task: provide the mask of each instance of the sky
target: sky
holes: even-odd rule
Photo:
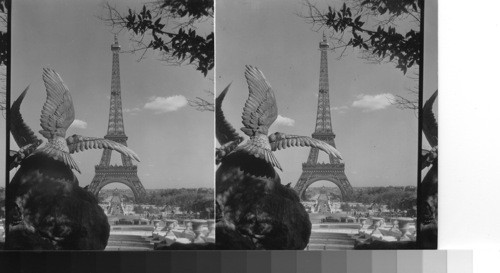
[[[244,76],[244,68],[247,64],[259,67],[275,91],[279,117],[268,133],[279,131],[292,134],[310,136],[314,131],[317,109],[317,97],[319,81],[320,53],[318,46],[322,38],[322,32],[316,32],[296,14],[304,10],[300,1],[226,0],[216,2],[216,89],[218,93],[228,84],[233,82],[224,102],[223,109],[228,120],[236,128],[241,128],[241,112],[248,95],[248,90]],[[404,75],[391,64],[369,64],[360,58],[358,51],[347,49],[347,55],[339,59],[340,51],[328,53],[330,93],[333,129],[336,136],[335,142],[344,159],[346,175],[353,187],[378,186],[404,186],[417,184],[417,164],[418,146],[416,113],[410,110],[401,110],[390,104],[387,98],[396,95],[408,95],[408,88],[416,88],[418,83]],[[292,148],[274,152],[284,170],[279,173],[283,183],[296,183],[302,171],[301,164],[307,160],[309,148]],[[313,186],[334,184],[327,182],[316,182]],[[326,161],[326,154],[321,153],[320,161]],[[338,8],[341,1],[335,1]]]
[[[40,131],[39,118],[46,94],[42,79],[42,67],[50,67],[59,73],[71,92],[77,119],[69,129],[66,135],[79,134],[86,136],[103,137],[107,132],[112,60],[110,46],[113,42],[113,34],[110,28],[96,17],[103,14],[102,1],[80,1],[54,0],[41,2],[31,1],[14,1],[12,12],[12,89],[11,96],[13,101],[29,84],[30,88],[21,108],[21,112],[28,125],[36,132]],[[187,99],[206,96],[205,90],[213,90],[213,73],[205,77],[192,66],[166,66],[154,54],[148,53],[145,60],[137,62],[139,55],[120,54],[121,85],[125,132],[128,137],[128,146],[138,154],[141,160],[138,164],[138,175],[145,189],[193,187],[213,187],[214,166],[213,153],[213,112],[199,112],[187,104]],[[72,155],[83,173],[76,173],[82,187],[90,183],[94,175],[94,165],[98,164],[102,154],[102,150],[89,150]],[[142,1],[115,1],[116,7],[125,11],[128,6],[137,7]],[[123,51],[131,48],[127,33],[123,32],[117,36]],[[209,22],[205,29],[213,29],[213,25]],[[120,184],[114,183],[109,186],[121,188]],[[15,143],[11,137],[12,148],[16,148]],[[2,144],[5,140],[4,133],[0,139]],[[113,153],[114,157],[118,159],[118,153]]]
[[[280,119],[270,130],[309,136],[313,133],[316,115],[320,54],[318,46],[322,33],[315,32],[295,13],[303,11],[300,0],[287,1],[281,0],[268,1],[218,0],[216,4],[216,90],[220,91],[232,81],[232,86],[223,106],[229,121],[237,128],[241,127],[241,111],[248,94],[244,73],[244,64],[259,66],[274,88],[278,102]],[[77,120],[68,132],[91,136],[102,136],[106,134],[108,116],[112,58],[110,45],[113,41],[112,30],[97,18],[103,11],[101,6],[105,1],[74,1],[52,0],[43,4],[27,0],[14,2],[12,36],[12,101],[28,84],[31,88],[21,108],[24,118],[35,132],[39,130],[39,115],[46,97],[41,76],[43,67],[51,67],[60,73],[73,96]],[[137,62],[138,55],[120,54],[122,94],[125,126],[129,146],[140,155],[139,177],[146,188],[155,188],[213,186],[213,118],[210,112],[198,112],[185,105],[185,98],[205,97],[204,90],[213,90],[213,74],[205,78],[191,66],[174,67],[165,65],[149,53],[142,62]],[[339,52],[329,51],[329,73],[333,128],[337,146],[345,159],[347,176],[353,186],[416,185],[417,119],[413,111],[397,109],[388,104],[386,98],[392,95],[407,95],[407,89],[416,87],[415,81],[407,78],[391,64],[379,65],[368,64],[360,58],[358,52],[347,50],[348,55],[338,60]],[[435,1],[427,2],[425,44],[424,102],[437,87],[437,10]],[[296,182],[301,173],[301,163],[306,161],[309,150],[304,147],[275,152],[285,171],[280,173],[284,183]],[[73,155],[83,173],[77,175],[82,186],[89,184],[94,174],[94,165],[98,163],[102,153],[96,149]],[[127,34],[120,32],[119,41],[124,51],[131,48]],[[117,7],[123,9],[140,5],[141,1],[120,1]],[[5,120],[0,119],[0,142],[5,142]],[[319,182],[312,186],[333,184]],[[429,148],[424,137],[423,148]],[[317,1],[321,4],[330,1]]]
[[[425,11],[424,40],[424,78],[423,101],[425,103],[438,87],[438,73],[437,75],[438,67],[438,49],[437,51],[438,43],[438,16],[437,1],[426,1]],[[438,110],[439,96],[433,106],[433,110],[436,117],[438,120]],[[423,138],[422,145],[423,149],[429,149],[431,148],[424,136]]]

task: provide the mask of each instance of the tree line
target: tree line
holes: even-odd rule
[[[416,187],[396,187],[391,186],[387,187],[381,187],[359,188],[354,188],[354,194],[351,201],[365,204],[386,205],[388,209],[411,210],[416,204],[417,198],[417,194]]]
[[[181,188],[177,189],[162,189],[146,190],[146,197],[134,208],[134,212],[141,214],[146,212],[153,213],[159,213],[164,208],[171,208],[178,207],[182,211],[189,211],[194,213],[199,212],[204,212],[208,209],[213,209],[214,205],[214,190],[211,188]],[[128,190],[118,190],[121,198],[123,202],[133,202],[133,195],[131,191],[127,189]],[[114,190],[109,189],[107,190],[103,190],[99,195],[99,201],[103,202],[110,196],[111,196]],[[148,209],[144,209],[141,205],[153,205],[157,207],[157,209],[152,208]]]

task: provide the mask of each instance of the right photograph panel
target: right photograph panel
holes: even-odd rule
[[[435,121],[437,78],[437,35],[424,35],[423,30],[437,32],[437,2],[433,1],[424,8],[423,1],[354,0],[324,1],[273,1],[217,0],[216,5],[216,149],[216,241],[219,249],[280,249],[303,250],[396,249],[437,248],[437,125]],[[431,58],[424,68],[424,37],[432,42],[425,41],[425,58]],[[432,24],[424,24],[423,18],[434,20]],[[430,18],[422,16],[431,7]]]

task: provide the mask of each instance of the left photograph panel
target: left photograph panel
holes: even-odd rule
[[[0,110],[1,114],[0,121],[0,192],[0,249],[2,249],[5,241],[5,182],[6,174],[5,170],[6,162],[6,144],[5,140],[6,136],[6,114],[7,76],[8,54],[9,50],[8,15],[8,8],[10,4],[10,1],[0,0]]]
[[[6,194],[6,226],[5,249],[88,250],[145,250],[210,248],[215,242],[214,217],[214,107],[213,86],[214,48],[213,1],[202,1],[195,7],[183,2],[157,1],[149,2],[127,1],[78,1],[54,0],[49,2],[17,1],[11,7],[11,60],[9,123],[10,134],[9,175]]]

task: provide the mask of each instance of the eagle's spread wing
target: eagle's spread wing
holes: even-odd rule
[[[438,125],[436,119],[432,110],[433,104],[437,96],[438,92],[437,89],[432,96],[428,99],[424,106],[422,110],[422,114],[423,120],[422,129],[430,145],[434,147],[438,145]]]
[[[294,146],[299,146],[304,147],[304,146],[316,148],[320,149],[328,154],[338,158],[343,159],[339,151],[330,145],[325,142],[309,137],[293,135],[288,135],[281,133],[275,133],[271,135],[270,134],[269,139],[272,151],[280,150]]]
[[[216,101],[216,137],[219,143],[223,145],[231,141],[240,139],[241,142],[241,137],[232,126],[226,119],[222,110],[222,103],[224,98],[228,91],[231,84],[229,84],[220,94],[217,98]]]
[[[89,149],[109,149],[114,150],[123,154],[137,161],[140,161],[136,153],[127,147],[111,140],[100,138],[89,137],[85,137],[77,135],[72,135],[66,139],[67,145],[68,145],[69,153],[73,153],[83,151]]]
[[[10,130],[13,136],[15,141],[20,148],[30,144],[41,143],[41,140],[37,138],[34,132],[30,128],[24,121],[20,112],[20,107],[23,100],[29,88],[29,85],[14,102],[11,107],[10,112]]]
[[[255,137],[250,139],[245,143],[237,147],[236,147],[235,151],[239,151],[242,150],[249,154],[261,159],[265,160],[266,162],[270,164],[274,167],[276,167],[282,171],[283,170],[278,161],[272,152],[271,148],[269,144],[269,141],[267,136],[261,134]]]
[[[276,120],[278,111],[276,101],[273,90],[265,78],[261,71],[254,67],[250,66],[246,66],[245,75],[249,89],[249,96],[245,104],[242,117],[244,127],[240,129],[249,136],[253,136],[259,133],[266,135],[271,124]]]
[[[44,129],[39,132],[46,138],[51,139],[56,136],[65,137],[67,128],[74,122],[75,113],[71,96],[68,89],[63,82],[60,76],[52,69],[44,68],[43,71],[43,78],[46,89],[47,97],[46,101],[43,107],[40,122],[41,120],[41,127]]]

